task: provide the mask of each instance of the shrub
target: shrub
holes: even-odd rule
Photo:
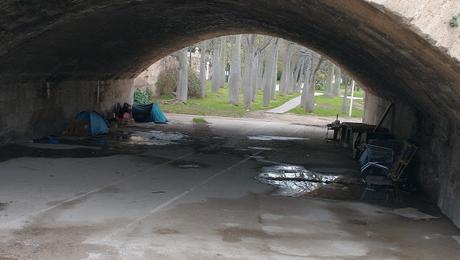
[[[161,71],[159,74],[158,79],[156,84],[157,90],[159,96],[168,95],[169,95],[176,91],[177,86],[178,74],[178,70],[176,69],[166,69],[168,70]]]
[[[154,99],[154,95],[153,91],[149,88],[148,88],[144,90],[144,91],[140,89],[136,89],[134,93],[134,104],[146,104],[153,103]]]
[[[156,82],[157,89],[159,96],[169,96],[176,91],[177,87],[177,83],[179,75],[178,69],[168,69],[163,71],[159,73],[157,84]],[[200,81],[197,75],[193,71],[189,71],[188,76],[188,97],[200,97]]]
[[[191,71],[189,71],[188,78],[188,97],[194,97],[199,98],[200,96],[200,94],[201,84],[199,79],[195,72]]]

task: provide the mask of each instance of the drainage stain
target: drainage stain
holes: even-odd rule
[[[0,211],[5,210],[8,205],[8,203],[6,203],[0,202]]]

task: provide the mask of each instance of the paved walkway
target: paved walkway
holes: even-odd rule
[[[267,113],[279,114],[283,114],[299,106],[301,102],[301,96],[299,96],[295,98],[290,100],[278,107],[274,108],[270,110],[264,111]],[[364,98],[358,97],[353,97],[354,100],[361,100]],[[322,93],[315,93],[315,96],[320,96],[325,95]],[[351,97],[346,97],[349,99],[351,99]]]
[[[301,96],[299,96],[295,98],[288,101],[280,106],[270,110],[266,111],[266,113],[282,114],[287,112],[297,107],[301,104]],[[322,93],[315,93],[315,97],[316,96],[324,95]]]
[[[299,97],[294,98],[285,103],[280,106],[270,110],[266,111],[266,113],[270,113],[281,114],[285,113],[299,106],[301,102],[301,96],[297,96]]]

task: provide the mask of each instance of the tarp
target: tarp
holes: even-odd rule
[[[91,111],[93,112],[84,111],[79,113],[76,117],[76,119],[84,122],[87,126],[88,134],[91,135],[107,134],[109,132],[109,128],[108,124],[104,118],[99,114],[97,112]]]
[[[153,122],[159,124],[163,124],[168,122],[167,118],[161,110],[159,105],[154,103],[150,104],[142,105],[135,105],[132,107],[132,111],[133,117],[136,122]]]

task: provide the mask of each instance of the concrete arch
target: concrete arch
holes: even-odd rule
[[[225,34],[238,33],[261,33],[279,36],[312,48],[326,55],[344,67],[376,95],[395,102],[399,108],[393,118],[394,131],[404,136],[417,136],[423,145],[420,155],[420,181],[452,218],[460,222],[460,206],[451,207],[460,204],[460,176],[458,163],[446,160],[441,154],[458,155],[459,145],[456,137],[460,115],[458,109],[460,102],[460,67],[457,60],[460,56],[459,47],[446,38],[446,33],[439,35],[436,28],[446,31],[449,7],[454,12],[458,4],[437,0],[418,5],[420,1],[376,0],[281,0],[277,1],[251,0],[184,1],[180,0],[127,0],[33,1],[5,0],[0,5],[0,89],[3,112],[0,116],[0,135],[21,135],[33,133],[22,129],[33,128],[72,114],[77,110],[91,108],[106,108],[115,101],[127,100],[131,95],[118,92],[143,68],[173,51],[198,41]],[[428,22],[419,17],[428,12],[437,13],[430,21],[438,27],[419,29]],[[23,108],[15,104],[25,96],[34,104],[34,108]],[[25,115],[21,122],[9,115],[11,111]],[[408,13],[407,8],[410,3],[418,7],[416,13]],[[380,109],[368,109],[377,115]],[[458,36],[458,32],[453,32],[450,38]],[[103,98],[100,103],[100,90]],[[35,118],[38,109],[40,116]],[[75,99],[70,103],[68,97]],[[96,99],[88,103],[87,99]]]
[[[276,35],[310,47],[325,54],[346,68],[375,93],[391,99],[401,98],[425,112],[437,111],[459,117],[455,108],[460,100],[458,87],[460,80],[460,71],[455,61],[409,28],[405,23],[382,6],[378,7],[362,0],[352,0],[345,3],[338,1],[146,1],[116,1],[94,4],[89,1],[82,1],[68,9],[67,5],[57,4],[48,1],[35,7],[59,13],[54,20],[52,15],[45,16],[43,12],[33,13],[37,9],[22,9],[19,15],[39,22],[33,24],[17,21],[4,22],[14,28],[24,28],[31,36],[22,36],[14,30],[5,32],[10,44],[3,44],[0,66],[0,76],[6,80],[43,80],[47,81],[74,80],[95,80],[131,78],[148,64],[173,51],[199,40],[222,34],[255,32]],[[16,1],[9,1],[13,8]]]

